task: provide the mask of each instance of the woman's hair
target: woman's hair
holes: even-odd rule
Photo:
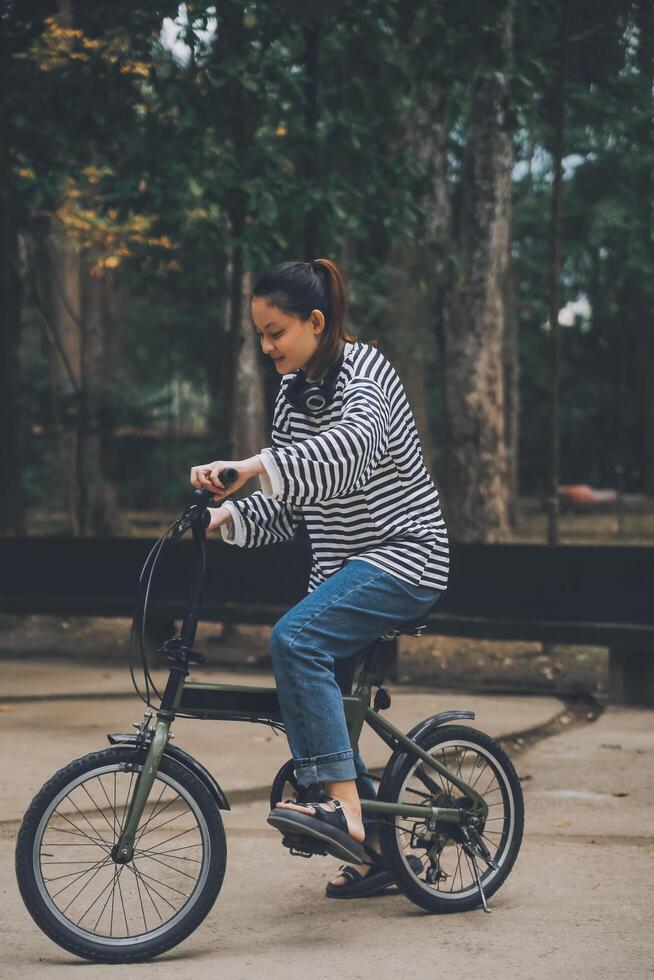
[[[253,288],[252,297],[264,297],[270,306],[278,307],[286,314],[307,320],[314,309],[321,311],[325,318],[325,326],[316,352],[307,371],[311,376],[320,378],[339,357],[342,341],[355,341],[354,337],[349,334],[344,326],[347,306],[347,294],[344,279],[336,265],[328,259],[317,259],[311,262],[288,262],[277,264],[258,278]]]

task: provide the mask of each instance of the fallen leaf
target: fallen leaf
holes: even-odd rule
[[[6,713],[10,713],[12,710],[9,706],[2,704],[0,704],[0,712]]]
[[[615,792],[611,794],[614,797],[620,798],[627,797],[629,794],[627,792]]]
[[[602,743],[600,747],[610,749],[620,750],[622,749],[622,745],[618,743]]]
[[[554,825],[557,827],[564,827],[571,826],[571,821],[567,820],[558,820],[560,821],[556,821]]]

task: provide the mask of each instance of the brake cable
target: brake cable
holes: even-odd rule
[[[150,709],[155,707],[151,701],[151,690],[161,703],[162,697],[155,684],[149,669],[147,658],[145,629],[147,618],[147,609],[155,568],[165,546],[169,541],[183,535],[196,520],[202,520],[205,528],[211,520],[206,508],[214,495],[210,490],[196,489],[193,493],[192,502],[179,519],[172,522],[152,546],[139,575],[139,598],[132,622],[128,648],[130,661],[129,665],[131,681],[137,695]],[[138,634],[138,648],[145,685],[145,697],[140,691],[134,672],[134,639]],[[237,471],[231,467],[218,474],[226,485],[233,482],[237,476]]]

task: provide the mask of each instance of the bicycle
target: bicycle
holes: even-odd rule
[[[108,734],[109,748],[87,754],[59,770],[39,791],[25,813],[16,842],[16,873],[22,898],[36,924],[61,947],[85,959],[113,963],[145,961],[178,945],[200,925],[220,893],[226,866],[226,839],[220,811],[231,808],[215,777],[199,762],[170,741],[172,724],[177,715],[206,720],[248,720],[284,730],[275,688],[186,682],[192,665],[204,662],[204,656],[193,649],[206,565],[209,491],[195,489],[190,505],[156,542],[143,567],[132,633],[139,641],[146,696],[141,693],[130,666],[136,692],[148,705],[135,733]],[[343,697],[351,744],[356,748],[364,722],[392,749],[374,800],[362,800],[363,813],[379,819],[382,855],[397,885],[411,901],[427,911],[449,913],[484,906],[509,875],[520,849],[523,826],[523,800],[519,780],[509,758],[493,738],[469,726],[451,723],[475,719],[472,711],[445,711],[424,720],[405,735],[380,715],[391,703],[377,667],[382,642],[402,633],[418,636],[425,626],[417,622],[403,624],[365,649],[354,692]],[[159,695],[149,670],[144,643],[148,599],[156,563],[166,542],[191,530],[198,558],[181,630],[161,647],[170,664],[165,691]],[[274,777],[270,797],[271,808],[298,788],[290,759]],[[292,834],[283,841],[293,854],[307,857],[322,853],[319,840]],[[235,474],[223,470],[220,481],[229,483]],[[371,708],[372,688],[377,688]]]

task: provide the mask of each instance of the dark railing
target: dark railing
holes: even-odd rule
[[[502,640],[528,640],[602,645],[610,648],[610,686],[613,701],[654,705],[654,548],[646,546],[558,546],[511,544],[484,545],[452,544],[449,588],[428,622],[430,633]],[[144,539],[78,539],[48,537],[0,539],[0,610],[6,612],[101,616],[131,616],[135,605],[138,573],[152,542]],[[305,594],[311,555],[305,540],[251,550],[239,549],[214,540],[209,542],[209,565],[201,617],[210,620],[270,625]],[[177,616],[186,595],[193,562],[191,541],[183,540],[168,547],[153,582],[152,615],[163,619]]]

